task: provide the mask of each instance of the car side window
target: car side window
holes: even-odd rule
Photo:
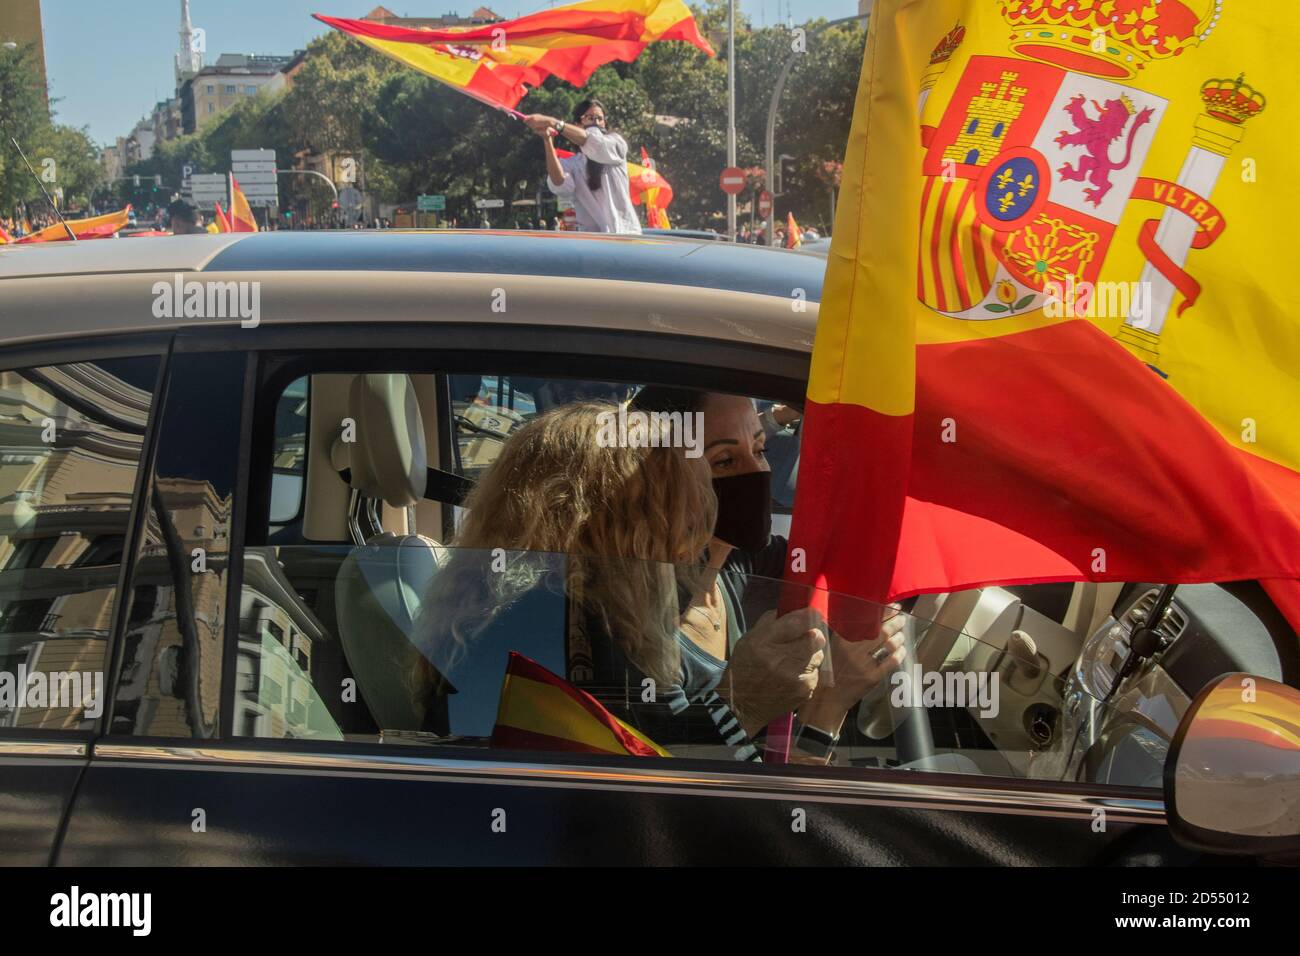
[[[786,683],[745,687],[729,683],[734,655],[752,653],[781,607],[829,606],[831,651],[821,668],[839,712],[838,739],[828,744],[817,726],[798,737],[792,760],[817,765],[832,750],[839,768],[905,768],[1013,778],[1078,779],[1096,766],[1116,766],[1107,734],[1118,726],[1115,703],[1098,698],[1063,715],[1075,689],[1062,678],[1068,637],[1059,623],[993,588],[984,597],[980,640],[947,623],[964,604],[919,605],[905,613],[843,595],[818,595],[780,579],[788,560],[781,521],[761,549],[735,553],[720,572],[605,556],[468,547],[413,517],[411,477],[422,443],[441,441],[440,459],[470,482],[482,481],[515,432],[550,409],[591,400],[620,403],[638,392],[637,384],[491,373],[441,376],[446,392],[430,387],[430,374],[317,375],[308,403],[321,403],[321,421],[356,425],[350,439],[338,437],[328,456],[308,455],[306,469],[325,468],[338,493],[318,498],[354,540],[264,537],[244,552],[235,684],[229,704],[236,736],[566,753],[575,750],[627,755],[750,761],[764,750],[763,730],[793,692]],[[722,395],[702,424],[702,453],[715,480],[764,458],[772,470],[774,520],[787,505],[798,467],[799,409]],[[1159,750],[1159,740],[1142,739],[1108,783],[1149,786],[1153,764],[1136,758]],[[906,624],[908,668],[894,673],[864,657],[895,636],[897,621]],[[269,470],[283,449],[280,435],[264,430],[267,453],[253,455]],[[423,492],[440,501],[450,486],[431,471]],[[693,401],[690,395],[664,388],[647,402]],[[282,383],[265,405],[285,407]],[[271,476],[252,475],[252,485],[271,486]]]
[[[119,576],[131,524],[132,505],[159,368],[157,356],[107,360],[0,372],[0,727],[15,730],[90,730],[107,705],[108,644],[115,614]]]

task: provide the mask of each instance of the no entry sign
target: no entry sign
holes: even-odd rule
[[[722,172],[720,182],[721,188],[726,194],[737,195],[745,189],[746,183],[746,176],[743,170],[737,167],[727,167]]]

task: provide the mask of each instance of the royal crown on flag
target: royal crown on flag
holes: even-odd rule
[[[1235,125],[1239,125],[1263,110],[1266,104],[1265,96],[1244,82],[1244,73],[1234,80],[1212,79],[1202,85],[1200,93],[1209,115]]]
[[[1012,36],[1012,50],[1021,55],[1076,71],[1109,78],[1131,78],[1150,61],[1173,57],[1209,38],[1217,24],[1223,0],[999,0],[1005,20],[1017,31]]]
[[[966,28],[959,23],[942,38],[931,53],[929,61],[931,65],[947,62],[959,47],[966,34]]]

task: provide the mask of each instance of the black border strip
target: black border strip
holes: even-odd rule
[[[233,736],[238,655],[239,619],[242,592],[243,560],[249,504],[248,497],[251,468],[252,430],[260,362],[258,353],[250,350],[246,355],[241,412],[239,447],[235,486],[232,490],[232,503],[227,558],[225,629],[218,706],[218,739],[229,741]]]

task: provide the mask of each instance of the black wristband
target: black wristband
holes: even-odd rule
[[[825,759],[830,757],[839,741],[839,737],[822,730],[803,723],[799,728],[794,742],[795,746],[802,751],[816,757]]]

